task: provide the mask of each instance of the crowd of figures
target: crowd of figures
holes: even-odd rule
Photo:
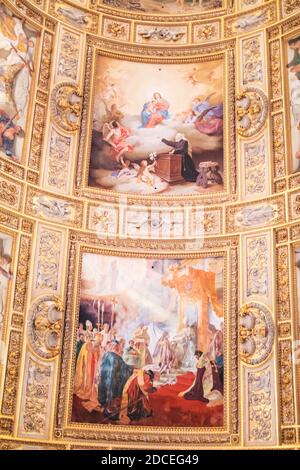
[[[196,338],[194,327],[187,327],[179,334],[172,339],[167,331],[161,331],[160,336],[151,352],[149,348],[150,342],[148,326],[140,325],[134,332],[128,342],[118,334],[117,329],[105,322],[100,329],[94,328],[91,321],[87,320],[85,326],[80,322],[77,335],[76,364],[74,383],[74,394],[81,400],[81,404],[89,413],[95,410],[102,413],[101,421],[127,423],[152,416],[154,411],[151,406],[150,394],[157,392],[160,386],[176,384],[176,377],[191,371],[195,372],[195,379],[189,388],[180,392],[178,396],[187,400],[198,400],[210,406],[215,406],[223,403],[223,328],[217,330],[214,325],[209,325],[208,334],[208,348],[206,352],[195,350]]]

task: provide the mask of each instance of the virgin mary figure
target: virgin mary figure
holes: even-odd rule
[[[150,101],[145,103],[142,110],[141,115],[142,126],[140,127],[147,128],[154,128],[158,124],[159,124],[165,120],[170,118],[170,114],[168,110],[169,109],[169,105],[168,101],[163,98],[160,93],[157,92],[153,94],[153,99]]]

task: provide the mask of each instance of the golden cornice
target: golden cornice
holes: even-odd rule
[[[51,0],[43,2],[37,2],[26,0],[6,0],[7,4],[14,10],[24,15],[32,22],[38,25],[44,24],[48,28],[52,30],[57,22],[64,24],[66,26],[84,33],[92,33],[99,38],[103,33],[102,27],[103,23],[103,18],[108,17],[115,21],[125,21],[130,24],[130,28],[132,32],[130,42],[136,42],[132,36],[138,24],[150,24],[154,26],[159,26],[178,25],[178,22],[185,23],[191,31],[194,25],[203,23],[212,24],[217,21],[221,21],[221,35],[214,41],[217,42],[223,40],[227,37],[235,38],[240,37],[263,30],[267,28],[271,30],[277,27],[281,27],[283,31],[288,27],[290,31],[293,22],[297,23],[297,10],[291,10],[289,14],[283,14],[283,9],[279,7],[281,3],[276,0],[270,0],[256,6],[243,9],[239,11],[230,7],[231,0],[227,0],[228,8],[215,10],[196,15],[178,15],[174,16],[166,15],[153,15],[141,14],[113,8],[103,5],[95,5],[85,6],[74,1],[66,0],[62,1],[58,0]],[[72,23],[56,13],[54,7],[55,3],[71,5],[91,16],[93,20],[93,26],[81,27],[76,27],[76,24]],[[244,18],[246,14],[253,15],[262,10],[266,10],[270,16],[268,20],[260,24],[255,28],[247,28],[241,32],[229,32],[228,26],[234,21]],[[190,34],[189,44],[192,45],[192,35]],[[114,38],[114,42],[118,42],[118,38]],[[287,4],[290,0],[285,0]],[[151,42],[148,47],[152,47]],[[236,6],[237,1],[234,2]],[[300,4],[298,8],[300,11]]]

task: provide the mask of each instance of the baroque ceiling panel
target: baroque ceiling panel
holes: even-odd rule
[[[293,0],[0,0],[0,449],[203,449],[295,448],[300,446],[300,354],[300,2]]]

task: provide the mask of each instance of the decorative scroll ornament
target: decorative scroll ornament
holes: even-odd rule
[[[51,97],[51,116],[54,122],[62,129],[66,131],[76,131],[79,127],[82,105],[82,101],[81,99],[82,95],[78,87],[73,82],[61,82],[54,87]]]
[[[41,437],[46,435],[49,421],[47,417],[49,402],[51,398],[51,383],[53,367],[53,363],[46,363],[38,361],[32,357],[29,357],[27,369],[27,380],[25,392],[25,404],[23,414],[23,430],[28,435],[33,434],[39,434]]]
[[[58,298],[52,295],[46,295],[38,298],[32,305],[30,310],[28,323],[29,333],[28,335],[30,343],[33,349],[39,356],[47,359],[55,357],[59,352],[62,334],[62,328],[63,306],[62,301]]]
[[[248,440],[253,444],[255,444],[271,442],[272,438],[272,414],[273,397],[274,391],[272,391],[272,370],[269,365],[260,370],[255,369],[248,372],[248,389],[249,425],[248,427],[249,431]]]
[[[248,364],[255,365],[259,364],[265,360],[271,352],[274,339],[274,325],[270,311],[262,304],[251,302],[242,307],[239,313],[239,329],[240,351],[242,361]]]
[[[251,137],[259,132],[264,125],[268,114],[268,102],[266,96],[262,90],[252,87],[247,87],[237,97],[237,105],[236,109],[237,115],[237,130],[240,135],[244,137]]]
[[[286,0],[283,2],[284,6],[283,4],[285,14],[288,14],[295,13],[293,12],[300,8],[300,0]]]

